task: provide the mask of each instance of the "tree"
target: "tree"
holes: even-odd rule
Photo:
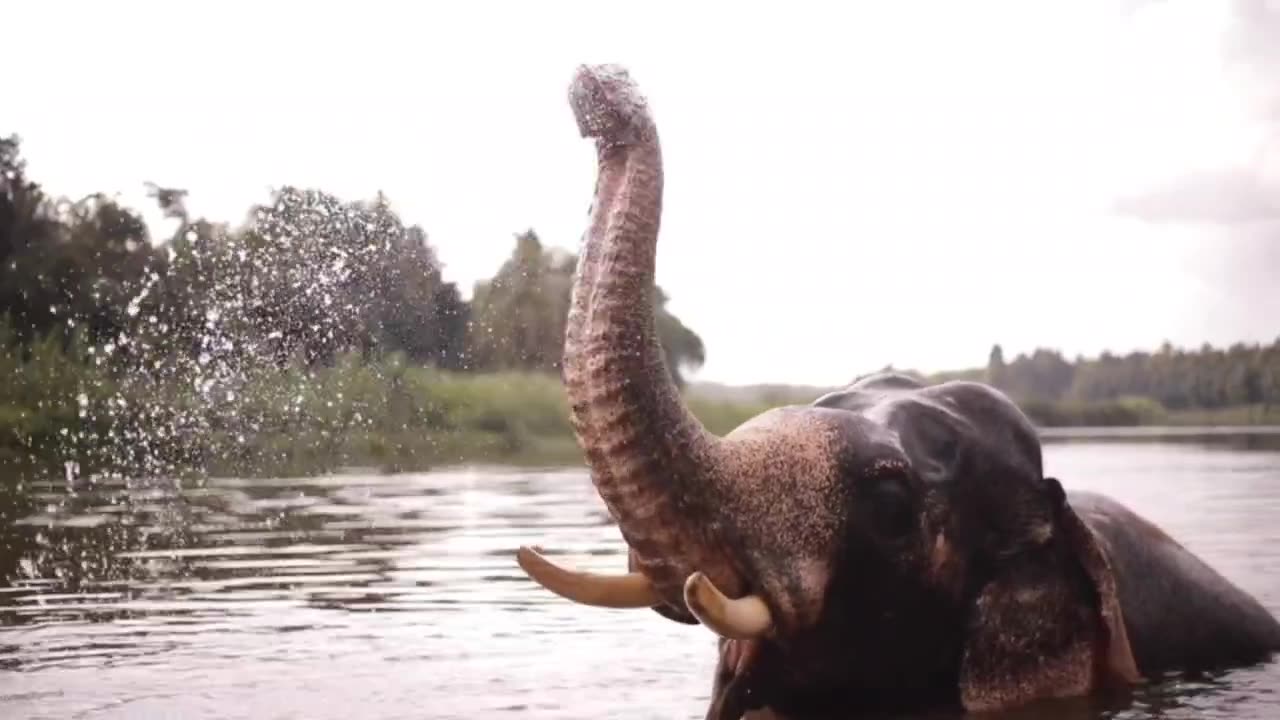
[[[0,314],[10,316],[15,337],[20,341],[26,341],[52,324],[51,305],[54,301],[48,285],[41,276],[41,270],[36,267],[55,245],[61,229],[52,212],[51,204],[38,184],[27,180],[25,162],[21,157],[20,139],[16,136],[0,138]]]
[[[88,330],[91,343],[111,345],[131,326],[145,299],[138,296],[154,274],[163,272],[163,257],[152,245],[142,217],[98,193],[74,202],[48,198],[37,184],[27,180],[17,138],[0,139],[0,315],[8,315],[18,340],[26,341],[54,330],[63,335],[80,327]]]
[[[1003,387],[1006,380],[1006,367],[1002,347],[998,344],[994,344],[989,354],[986,377],[987,382],[996,387]]]
[[[701,338],[667,309],[668,296],[660,287],[655,287],[656,303],[656,324],[659,341],[663,349],[666,364],[674,382],[679,387],[685,386],[684,370],[697,369],[705,362],[705,349]]]
[[[521,369],[556,373],[561,367],[567,318],[577,257],[556,249],[545,249],[533,230],[516,235],[516,245],[511,256],[491,279],[477,284],[473,297],[470,335],[476,369],[488,370]],[[668,367],[677,385],[684,386],[683,372],[705,363],[705,350],[701,338],[667,309],[668,296],[659,286],[653,293],[656,331]]]
[[[454,284],[443,281],[441,266],[427,240],[426,232],[415,226],[389,237],[388,251],[381,260],[375,297],[378,304],[371,320],[377,331],[377,341],[383,351],[401,350],[415,362],[454,369],[465,368],[468,308]]]
[[[441,267],[421,227],[405,227],[383,195],[368,203],[348,203],[320,190],[286,187],[274,193],[270,203],[254,207],[245,226],[236,229],[188,219],[172,190],[155,193],[163,209],[182,219],[183,227],[167,247],[175,260],[163,295],[167,301],[167,323],[193,355],[239,361],[259,355],[283,364],[299,357],[309,363],[328,363],[339,353],[355,350],[369,356],[401,351],[418,363],[455,367],[462,363],[466,310],[454,285],[443,281]]]
[[[500,370],[514,369],[556,371],[560,368],[570,293],[571,270],[553,262],[533,230],[516,235],[516,244],[511,256],[490,280],[477,283],[473,298],[472,326],[470,333],[477,368]]]

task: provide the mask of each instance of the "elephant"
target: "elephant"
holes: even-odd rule
[[[627,544],[627,571],[591,573],[554,563],[536,543],[519,547],[516,562],[535,583],[571,601],[597,607],[651,609],[667,620],[706,627],[718,636],[719,658],[706,715],[708,719],[850,717],[878,711],[1005,710],[1052,698],[1083,697],[1123,690],[1170,672],[1264,662],[1280,647],[1280,623],[1258,602],[1149,521],[1105,495],[1068,490],[1044,471],[1039,431],[1018,405],[995,387],[969,380],[927,384],[895,371],[875,373],[810,403],[769,409],[722,436],[711,433],[690,412],[668,369],[656,333],[652,298],[663,186],[661,146],[650,107],[625,67],[608,64],[578,66],[568,95],[581,136],[594,139],[598,163],[594,196],[575,274],[565,333],[562,374],[571,420],[591,481]]]

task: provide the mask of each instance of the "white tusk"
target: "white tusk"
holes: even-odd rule
[[[541,555],[537,550],[523,546],[517,551],[517,562],[530,578],[543,587],[558,595],[574,602],[590,606],[612,608],[648,608],[661,604],[661,600],[648,578],[639,572],[613,575],[602,575],[560,567]]]
[[[723,595],[702,572],[695,572],[688,577],[684,586],[684,599],[691,613],[703,624],[722,637],[739,640],[758,638],[766,634],[773,626],[769,608],[759,596],[751,595],[738,599],[730,599]]]

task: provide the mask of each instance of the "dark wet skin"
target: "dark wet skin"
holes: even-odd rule
[[[1000,652],[972,633],[978,597],[990,600],[995,586],[1050,599],[1029,605],[1045,615],[1028,622],[1025,614],[994,617],[997,634],[1019,634],[1040,655],[1070,657],[1074,647],[1091,656],[1109,637],[1098,615],[1098,591],[1060,525],[1060,507],[1069,507],[1099,536],[1113,568],[1129,644],[1141,674],[1149,677],[1170,669],[1205,668],[1253,662],[1280,648],[1280,624],[1254,600],[1154,527],[1115,502],[1091,493],[1064,493],[1058,481],[1043,476],[1040,444],[1033,424],[1003,394],[979,383],[952,383],[927,387],[908,377],[884,373],[818,399],[811,407],[842,413],[847,436],[843,478],[848,506],[832,510],[845,518],[843,546],[838,548],[821,618],[813,627],[780,640],[724,641],[707,718],[735,718],[764,706],[784,717],[849,717],[870,712],[962,708],[961,687],[977,678],[981,693],[1000,695],[1007,678],[1018,673],[997,661],[976,674],[963,668],[966,649],[973,667]],[[1106,670],[1096,673],[1087,659],[1059,671],[1066,680],[1086,674],[1090,685],[1106,685]],[[887,464],[900,469],[884,474],[870,470]],[[936,537],[945,537],[945,553],[937,551]]]
[[[1104,538],[1118,577],[1117,581],[1130,641],[1139,668],[1147,677],[1174,670],[1206,670],[1264,660],[1280,647],[1280,623],[1254,598],[1245,593],[1158,528],[1115,501],[1097,493],[1069,493],[1070,501],[1085,522]]]

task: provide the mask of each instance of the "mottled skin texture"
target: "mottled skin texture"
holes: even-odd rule
[[[567,324],[563,376],[570,404],[571,421],[599,492],[631,548],[630,564],[647,574],[669,603],[663,614],[691,621],[680,600],[683,581],[695,569],[703,569],[726,593],[742,590],[729,553],[705,519],[715,517],[716,489],[702,468],[714,463],[712,438],[684,407],[665,366],[653,315],[654,269],[662,196],[662,161],[657,132],[641,95],[627,82],[621,69],[599,68],[579,75],[569,95],[582,134],[597,137],[599,172],[589,223],[576,272]],[[664,478],[660,485],[649,478]]]
[[[727,439],[749,444],[752,486],[730,512],[750,526],[738,530],[748,565],[747,584],[762,594],[779,620],[778,637],[762,641],[752,691],[756,699],[787,715],[952,704],[978,709],[1015,705],[1035,698],[1086,693],[1106,683],[1136,680],[1109,571],[1090,534],[1078,521],[1056,480],[1043,478],[1036,430],[1018,408],[992,388],[967,382],[925,387],[906,377],[878,374],[816,401],[812,406],[774,411]],[[777,431],[798,425],[794,417],[806,418],[805,438],[825,438],[799,451],[800,441]],[[797,452],[811,467],[796,468]]]
[[[1105,498],[1066,494],[1058,481],[1044,476],[1038,435],[1026,416],[1000,392],[982,384],[956,382],[927,387],[898,374],[875,375],[807,405],[768,411],[721,439],[707,432],[686,408],[663,363],[653,320],[654,263],[662,201],[662,161],[656,128],[643,97],[620,67],[580,67],[569,95],[581,132],[596,139],[600,173],[575,280],[566,338],[564,372],[571,417],[594,483],[629,546],[628,567],[645,574],[662,600],[654,610],[675,621],[696,623],[681,594],[685,578],[700,570],[729,598],[753,594],[767,604],[773,625],[765,636],[723,642],[708,718],[733,719],[751,711],[789,717],[849,717],[863,710],[955,707],[978,710],[1009,708],[1040,698],[1086,694],[1166,669],[1253,661],[1280,647],[1280,626],[1252,600],[1148,524]]]
[[[823,618],[790,632],[785,642],[763,641],[746,704],[769,704],[773,716],[808,717],[875,709],[954,705],[976,709],[1014,706],[1035,698],[1075,695],[1176,670],[1207,669],[1262,660],[1280,648],[1280,625],[1260,604],[1154,526],[1115,501],[1095,493],[1063,492],[1056,480],[1042,476],[1041,446],[1030,420],[998,391],[972,382],[925,386],[903,376],[881,373],[818,400],[812,406],[842,413],[845,462],[834,500],[825,482],[816,484],[832,508],[842,508],[817,524],[839,523],[831,581],[819,594],[825,605]],[[768,546],[760,573],[776,574],[799,543],[774,520],[761,527],[777,539]],[[734,675],[723,662],[715,683],[722,696]],[[922,524],[901,535],[888,528],[909,518]],[[872,467],[893,467],[896,460],[906,460],[900,472],[873,472]],[[785,507],[794,500],[769,495],[769,503]]]

